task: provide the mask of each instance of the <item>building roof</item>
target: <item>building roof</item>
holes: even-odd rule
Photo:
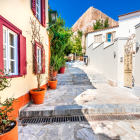
[[[119,17],[126,16],[127,15],[135,13],[140,12],[140,10],[135,11],[131,12],[121,15],[117,16]]]
[[[110,27],[97,30],[86,33],[86,37],[88,33],[91,33],[100,31],[109,29],[117,27],[119,27],[119,25],[114,26]]]

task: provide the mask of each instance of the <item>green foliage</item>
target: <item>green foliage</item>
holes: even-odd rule
[[[79,37],[82,37],[83,33],[82,31],[78,30],[78,32],[77,32]]]
[[[71,52],[71,44],[70,39],[72,35],[72,32],[70,28],[69,30],[69,28],[65,26],[65,21],[61,16],[61,15],[57,18],[57,22],[56,23],[51,25],[50,23],[50,25],[49,30],[48,28],[50,38],[52,39],[50,40],[51,46],[51,61],[50,65],[51,67],[51,71],[58,71],[63,64],[64,62],[62,61],[67,61],[64,58],[67,53],[69,53],[70,50]],[[50,22],[51,23],[51,19]],[[51,12],[51,9],[50,10]],[[50,19],[50,16],[49,17]]]
[[[109,18],[106,18],[105,21],[101,20],[100,19],[96,20],[96,24],[93,25],[93,29],[96,30],[97,30],[109,27],[109,23],[108,22]]]
[[[9,77],[9,74],[4,73],[0,68],[0,91],[1,91],[10,86],[11,78],[7,79],[6,77]]]
[[[79,36],[74,36],[73,38],[74,42],[73,47],[71,52],[74,54],[75,53],[77,53],[75,54],[81,56],[82,54],[82,48],[81,44],[82,38],[78,35]]]
[[[108,23],[109,18],[106,18],[104,22],[104,28],[110,27],[109,26],[109,21]]]
[[[13,107],[13,102],[18,101],[19,100],[12,98],[8,98],[2,103],[0,100],[0,135],[5,133],[11,130],[15,125],[14,117],[13,119],[10,118],[13,117],[8,114],[10,113],[14,110]]]
[[[77,34],[79,35],[75,36],[74,36],[72,40],[73,40],[73,47],[71,51],[73,54],[75,53],[79,56],[83,55],[82,54],[82,48],[81,44],[83,32],[79,30],[78,30]]]
[[[0,99],[0,135],[5,133],[11,130],[15,125],[11,125],[12,122],[15,123],[13,119],[12,121],[9,115],[9,113],[10,113],[14,110],[13,107],[13,102],[16,101],[17,101],[17,100],[13,98],[9,98],[9,99],[8,98],[2,103]],[[0,68],[0,91],[4,90],[5,88],[10,87],[11,78],[6,79],[8,78],[5,77],[9,77],[9,74],[6,74],[6,72],[4,73]]]

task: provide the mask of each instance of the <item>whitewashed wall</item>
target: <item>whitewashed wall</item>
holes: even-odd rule
[[[114,43],[105,47],[103,47],[107,44],[103,43],[99,45],[95,48],[93,48],[93,43],[91,46],[86,48],[86,55],[88,55],[89,61],[89,66],[91,66],[91,67],[99,72],[106,74],[109,79],[116,81],[119,83],[123,83],[124,64],[123,62],[120,62],[120,58],[123,57],[124,57],[124,45],[125,45],[127,40],[121,38],[121,40],[117,39],[116,40]],[[116,57],[114,57],[114,52],[116,52]]]
[[[94,44],[94,36],[97,35],[102,34],[102,42],[106,41],[106,33],[116,31],[116,38],[121,37],[127,37],[132,36],[130,35],[134,33],[135,35],[135,28],[134,26],[138,24],[140,21],[140,12],[139,12],[137,13],[136,13],[120,17],[119,18],[119,26],[117,27],[112,28],[108,29],[105,29],[103,30],[90,33],[88,33],[87,37],[86,35],[87,40],[86,38],[87,42],[87,46],[90,46],[93,42]]]
[[[135,81],[135,86],[140,87],[140,47],[139,45],[139,48],[136,49],[135,56],[135,71],[134,75]],[[140,45],[140,26],[136,29],[136,42],[139,42]]]
[[[131,36],[131,34],[135,33],[135,25],[137,25],[140,21],[140,12],[136,12],[138,13],[130,14],[125,16],[119,17],[119,24],[118,37],[126,37]]]
[[[118,37],[117,32],[118,34],[118,28],[120,27],[116,27],[112,28],[103,30],[90,33],[88,33],[87,37],[86,35],[87,41],[87,45],[90,46],[94,41],[94,36],[97,35],[102,34],[102,42],[106,41],[106,33],[107,33],[111,32],[116,31],[116,37]]]

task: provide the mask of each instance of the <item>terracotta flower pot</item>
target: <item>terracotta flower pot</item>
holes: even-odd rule
[[[16,126],[10,131],[4,134],[0,135],[0,140],[18,140],[18,123],[16,120]]]
[[[46,89],[44,88],[40,88],[43,90],[41,91],[34,91],[38,88],[34,88],[36,89],[31,89],[30,92],[31,93],[34,104],[41,104],[45,101],[44,100]]]
[[[59,72],[60,74],[64,74],[65,70],[65,67],[61,67],[59,70]]]
[[[56,77],[57,75],[57,71],[53,71],[53,77]]]
[[[54,81],[48,81],[49,85],[51,89],[56,89],[58,80]]]

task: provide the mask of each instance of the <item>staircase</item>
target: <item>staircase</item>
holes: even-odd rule
[[[91,74],[87,77],[89,77],[91,83],[94,84],[108,84],[108,80],[106,75],[104,74]]]
[[[102,74],[59,74],[57,75],[58,85],[85,85],[100,84],[108,84],[108,80],[106,75]]]
[[[92,83],[91,83],[89,78],[88,78],[87,74],[59,74],[57,75],[58,85],[92,85]]]

